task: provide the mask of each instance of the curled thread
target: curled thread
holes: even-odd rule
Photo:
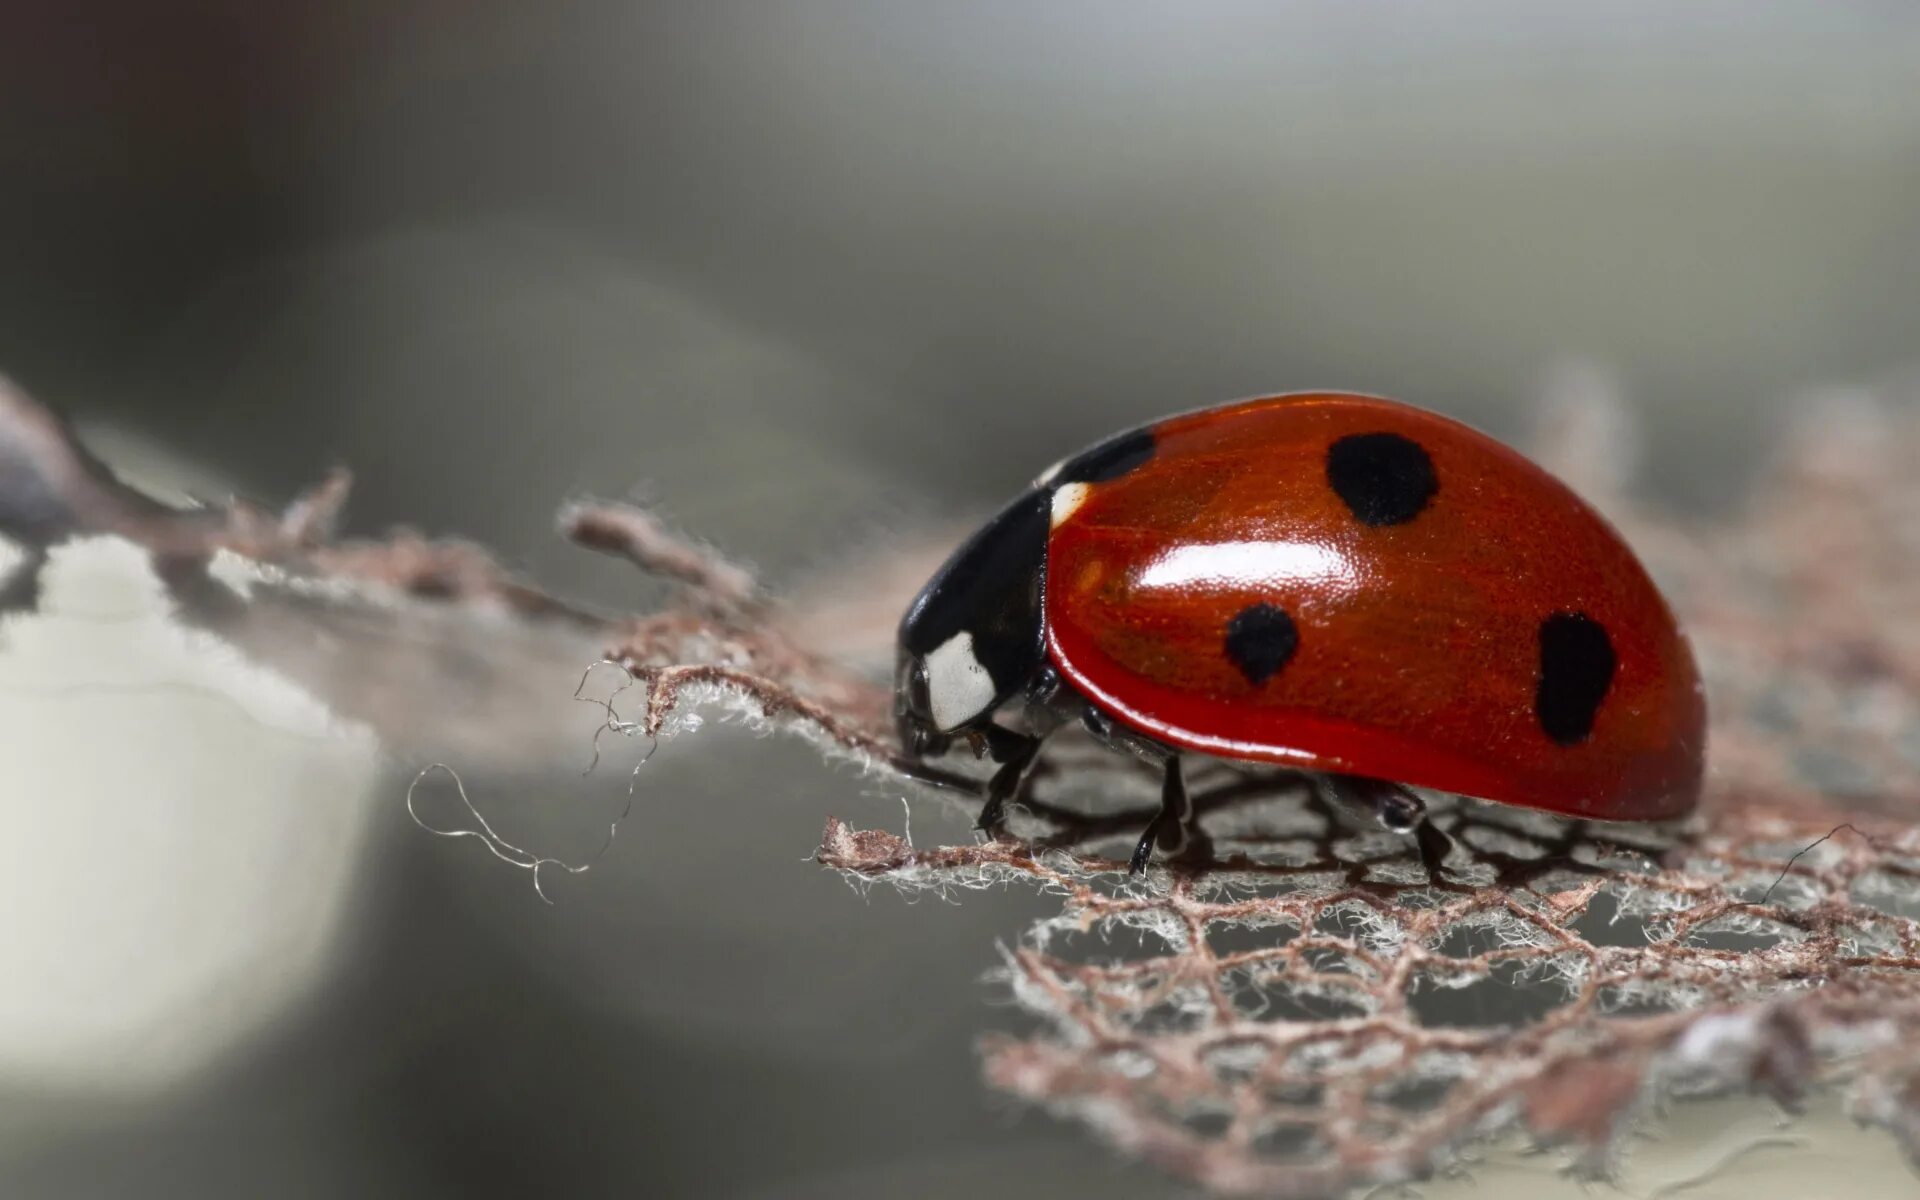
[[[407,789],[405,801],[408,815],[418,827],[434,835],[449,838],[477,837],[497,859],[532,873],[534,889],[542,902],[550,905],[554,902],[544,889],[541,872],[545,867],[555,867],[570,875],[584,874],[600,861],[614,843],[620,825],[631,813],[639,767],[652,755],[651,749],[634,768],[636,779],[628,784],[626,804],[610,822],[603,842],[585,862],[571,863],[554,856],[538,854],[505,838],[495,830],[471,799],[458,772],[447,763],[435,762],[417,772]],[[416,793],[427,777],[436,772],[444,772],[452,781],[460,801],[478,828],[451,828],[434,825],[420,815],[415,804]]]

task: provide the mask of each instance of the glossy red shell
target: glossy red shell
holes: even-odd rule
[[[1175,417],[1154,426],[1154,455],[1125,474],[1056,498],[1044,600],[1048,656],[1067,682],[1122,724],[1182,749],[1314,770],[1359,774],[1577,816],[1621,820],[1669,819],[1693,808],[1701,785],[1706,704],[1692,654],[1654,583],[1614,529],[1564,485],[1518,453],[1463,424],[1394,402],[1349,394],[1305,394],[1259,399]],[[1328,448],[1346,435],[1396,433],[1426,450],[1438,486],[1422,512],[1401,524],[1364,524],[1329,484]],[[1543,670],[1542,621],[1575,611],[1605,628],[1617,662],[1586,734],[1569,745],[1548,735],[1535,704]],[[1257,683],[1222,648],[1230,620],[1253,604],[1276,604],[1292,617],[1298,641],[1284,667]]]

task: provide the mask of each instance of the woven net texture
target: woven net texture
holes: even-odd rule
[[[1008,837],[932,847],[828,818],[817,860],[859,885],[947,895],[986,886],[1030,887],[1060,902],[1007,947],[998,977],[1025,1020],[982,1041],[989,1085],[1086,1127],[1121,1151],[1221,1194],[1328,1197],[1447,1172],[1479,1141],[1516,1132],[1572,1148],[1576,1161],[1600,1173],[1637,1117],[1673,1097],[1756,1089],[1791,1109],[1814,1088],[1841,1088],[1856,1119],[1883,1127],[1920,1163],[1920,573],[1920,407],[1846,394],[1812,404],[1750,483],[1747,501],[1705,520],[1664,518],[1632,500],[1622,410],[1578,393],[1547,407],[1535,453],[1607,512],[1644,557],[1684,619],[1707,677],[1712,715],[1709,790],[1698,816],[1671,828],[1607,826],[1432,796],[1435,819],[1458,843],[1443,877],[1430,876],[1406,841],[1325,810],[1297,777],[1202,763],[1191,776],[1212,855],[1127,876],[1124,855],[1154,808],[1154,781],[1125,760],[1068,739],[1051,748]],[[486,707],[494,686],[569,653],[610,662],[605,731],[651,740],[696,728],[700,709],[799,734],[920,802],[968,805],[891,773],[890,693],[876,670],[902,598],[938,550],[876,572],[860,603],[771,599],[747,573],[625,506],[577,506],[562,516],[564,535],[675,582],[681,599],[645,617],[604,617],[564,603],[502,571],[480,548],[402,536],[336,543],[330,531],[347,486],[340,475],[275,515],[250,506],[174,512],[118,484],[44,409],[0,389],[0,528],[29,551],[0,596],[13,608],[33,604],[33,566],[64,537],[106,532],[150,546],[189,618],[294,675],[333,685],[377,675],[383,686],[333,695],[335,707],[402,740],[439,680],[413,653],[426,626],[458,639],[461,614],[484,613],[490,653],[460,658],[477,706],[455,753],[511,756],[520,725]],[[343,611],[366,652],[364,674],[301,662],[302,629],[341,625]],[[552,863],[496,839],[481,828],[495,854],[535,871]],[[379,613],[404,613],[405,638],[368,632]],[[253,572],[234,603],[234,561]]]

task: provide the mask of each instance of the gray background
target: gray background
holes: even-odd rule
[[[1723,507],[1785,410],[1810,387],[1877,382],[1912,364],[1920,286],[1920,20],[1905,3],[1352,4],[216,4],[13,7],[0,40],[0,367],[157,478],[277,501],[336,461],[357,468],[354,532],[401,522],[485,540],[542,580],[613,606],[645,602],[647,589],[551,538],[552,507],[575,492],[637,493],[786,584],[820,577],[850,552],[975,516],[1059,454],[1128,422],[1248,393],[1328,385],[1396,394],[1521,437],[1530,400],[1568,363],[1601,363],[1642,411],[1648,487],[1682,507]],[[1017,1022],[980,978],[1042,900],[1012,893],[909,906],[883,890],[864,900],[804,861],[827,813],[898,829],[898,797],[822,765],[805,746],[714,731],[667,746],[643,776],[643,814],[590,876],[557,883],[551,910],[475,845],[427,838],[401,809],[408,747],[369,793],[365,847],[343,866],[344,915],[314,977],[264,1031],[137,1098],[45,1080],[1,1080],[0,1190],[9,1195],[1102,1195],[1172,1190],[978,1083],[972,1038]],[[539,764],[479,781],[542,847],[573,853],[625,783]]]

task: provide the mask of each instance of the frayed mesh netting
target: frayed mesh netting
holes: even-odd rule
[[[1342,835],[1333,814],[1295,815],[1312,801],[1302,792],[1292,812],[1242,813],[1264,830],[1245,839],[1216,835],[1218,851],[1244,859],[1129,884],[1121,861],[1008,844],[918,852],[890,834],[829,825],[820,856],[827,865],[918,890],[1018,879],[1061,895],[1062,913],[1033,925],[1002,971],[1020,1008],[1041,1019],[1035,1034],[988,1038],[985,1073],[994,1086],[1084,1122],[1120,1147],[1225,1192],[1319,1197],[1355,1186],[1424,1177],[1445,1167],[1464,1141],[1520,1123],[1542,1139],[1578,1142],[1598,1165],[1634,1106],[1653,1094],[1757,1086],[1792,1104],[1829,1064],[1866,1062],[1883,1095],[1910,1095],[1920,1080],[1916,928],[1888,902],[1915,894],[1920,838],[1812,851],[1763,903],[1807,827],[1771,817],[1733,837],[1702,835],[1672,853],[1597,828],[1574,832],[1476,808],[1440,818],[1472,851],[1457,883],[1431,887],[1417,861],[1383,839]]]

